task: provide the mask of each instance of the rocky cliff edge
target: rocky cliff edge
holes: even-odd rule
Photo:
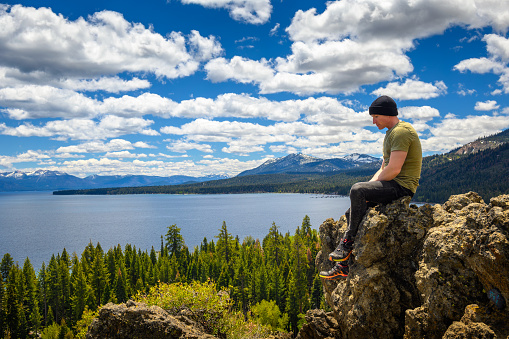
[[[331,313],[315,310],[309,311],[306,317],[308,322],[299,334],[299,338],[432,338],[509,338],[509,311],[505,304],[509,297],[509,195],[503,195],[492,199],[487,205],[477,193],[471,193],[453,196],[443,205],[409,205],[410,198],[403,198],[387,205],[372,208],[367,212],[355,241],[355,247],[351,261],[349,277],[338,281],[323,281],[326,300],[332,309]],[[328,218],[319,228],[323,248],[316,258],[317,267],[322,270],[333,267],[327,256],[336,246],[346,228],[346,220],[344,216],[337,221]]]

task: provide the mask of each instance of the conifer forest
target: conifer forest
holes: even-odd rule
[[[151,290],[160,284],[173,284],[210,283],[218,290],[227,290],[231,301],[229,312],[236,312],[246,319],[262,307],[266,307],[262,314],[275,314],[276,319],[268,320],[274,330],[297,333],[307,310],[313,308],[325,308],[321,283],[313,261],[321,247],[317,231],[311,227],[309,217],[305,216],[301,225],[297,227],[294,234],[281,234],[275,222],[268,229],[268,234],[261,240],[248,237],[242,240],[230,234],[224,221],[213,240],[204,238],[200,245],[191,250],[187,247],[177,225],[168,226],[166,235],[161,235],[161,243],[148,250],[141,250],[127,243],[122,249],[121,245],[105,250],[99,244],[89,243],[81,254],[67,252],[65,247],[61,253],[54,255],[36,271],[27,257],[22,266],[7,253],[3,255],[0,266],[0,338],[30,338],[42,334],[42,338],[83,338],[87,327],[99,308],[109,302],[118,303],[149,294]]]

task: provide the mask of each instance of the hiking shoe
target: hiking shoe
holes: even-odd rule
[[[348,240],[346,239],[342,239],[342,240],[338,246],[334,251],[329,254],[329,260],[337,262],[342,262],[348,260],[352,252],[353,248],[353,241]]]
[[[330,280],[334,280],[338,279],[345,278],[348,276],[349,271],[349,267],[348,265],[344,265],[340,263],[336,263],[332,269],[328,271],[321,271],[319,274],[320,277],[326,279]]]

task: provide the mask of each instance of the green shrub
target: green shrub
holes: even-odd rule
[[[71,339],[75,338],[72,332],[67,326],[64,319],[62,321],[61,325],[54,323],[50,325],[43,330],[41,334],[41,339]]]
[[[263,300],[252,307],[252,312],[262,325],[266,325],[270,327],[273,331],[284,331],[288,324],[288,316],[286,313],[282,314],[280,310],[275,301],[269,301]]]
[[[60,327],[58,324],[54,323],[44,329],[41,334],[41,338],[44,339],[58,339],[58,336],[60,331]]]
[[[98,315],[98,310],[94,311],[92,311],[87,307],[89,306],[85,306],[81,319],[78,321],[75,327],[76,334],[75,338],[81,339],[85,339],[88,328],[92,322]]]

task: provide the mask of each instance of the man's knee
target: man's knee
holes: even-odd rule
[[[352,185],[350,192],[350,196],[357,196],[363,194],[365,186],[365,183],[363,182],[359,182]]]

